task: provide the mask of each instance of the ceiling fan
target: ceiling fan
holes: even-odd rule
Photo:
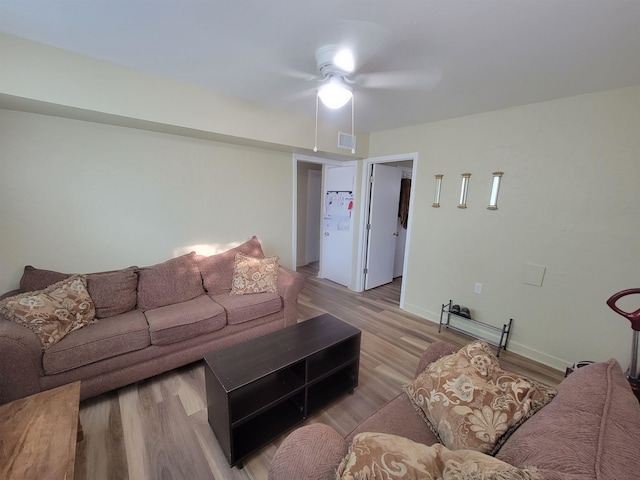
[[[355,67],[355,61],[353,53],[350,49],[337,45],[325,45],[317,50],[315,55],[317,64],[317,68],[323,82],[318,89],[318,97],[327,108],[336,109],[343,107],[347,102],[353,98],[353,90],[351,86],[355,83],[350,76],[354,71]]]
[[[355,145],[354,128],[354,90],[363,91],[383,89],[388,91],[419,88],[434,88],[442,79],[442,69],[431,64],[427,69],[418,67],[415,61],[409,64],[398,59],[393,50],[393,41],[389,31],[377,25],[360,21],[341,21],[334,29],[328,28],[322,33],[327,41],[315,50],[316,74],[311,76],[307,73],[304,78],[308,81],[315,80],[319,83],[316,89],[316,145],[313,150],[317,152],[317,137],[318,103],[322,102],[328,109],[339,109],[351,102],[351,126],[353,141]],[[298,77],[302,79],[302,71]]]
[[[353,89],[351,85],[355,83],[351,77],[355,69],[355,60],[352,50],[338,45],[332,44],[323,46],[317,49],[315,56],[321,84],[318,88],[316,98],[316,126],[314,152],[317,152],[318,110],[318,101],[322,101],[325,106],[331,109],[340,109],[351,100],[351,153],[355,154],[354,117]]]

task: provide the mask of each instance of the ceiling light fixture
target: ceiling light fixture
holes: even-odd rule
[[[318,141],[318,105],[320,100],[327,108],[334,109],[339,109],[345,106],[351,99],[351,123],[352,137],[354,137],[354,99],[352,87],[348,84],[353,83],[347,76],[355,70],[355,61],[353,53],[349,49],[341,48],[336,45],[327,45],[319,48],[316,52],[316,59],[318,71],[325,82],[318,88],[316,98],[316,109],[315,122],[316,120],[314,152],[318,151],[317,145]],[[355,144],[351,150],[351,154],[355,154]]]
[[[318,151],[318,112],[319,100],[321,100],[327,107],[336,109],[342,107],[351,99],[351,136],[355,139],[355,114],[354,97],[351,89],[342,83],[338,84],[334,82],[333,86],[339,89],[335,89],[323,90],[323,87],[332,87],[331,81],[319,88],[316,96],[315,109],[315,141],[313,149],[314,153]],[[355,143],[351,149],[351,153],[355,155]],[[347,93],[345,94],[339,90],[342,86]],[[329,94],[326,100],[323,96],[328,93]]]
[[[353,95],[351,88],[345,84],[342,78],[334,76],[330,78],[328,82],[319,87],[318,92],[318,96],[325,106],[331,109],[338,109],[346,105]]]

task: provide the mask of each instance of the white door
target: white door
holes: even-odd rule
[[[398,208],[402,173],[401,169],[380,164],[373,164],[373,169],[368,226],[367,259],[366,263],[365,288],[367,290],[393,281],[394,271],[394,262],[398,232],[397,228],[398,222]]]
[[[324,172],[323,205],[323,227],[320,276],[345,286],[349,286],[351,281],[351,273],[354,223],[354,197],[355,167],[351,166],[339,167],[326,165]]]

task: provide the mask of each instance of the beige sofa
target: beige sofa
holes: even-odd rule
[[[0,315],[0,404],[5,402],[81,379],[81,398],[86,399],[198,360],[208,353],[297,323],[297,297],[304,283],[304,276],[281,266],[277,270],[277,293],[230,294],[236,253],[240,252],[255,258],[264,258],[260,241],[255,236],[245,243],[224,253],[210,256],[200,256],[192,253],[155,265],[141,268],[133,267],[117,271],[86,274],[87,290],[94,304],[96,321],[65,335],[61,340],[45,349],[37,335],[28,328]],[[51,284],[67,279],[70,275],[26,266],[18,289],[3,295],[0,300],[22,292],[41,291]]]
[[[557,388],[557,395],[537,412],[516,427],[515,431],[501,444],[494,457],[486,455],[485,459],[523,470],[493,476],[479,470],[465,475],[418,477],[423,478],[487,479],[491,478],[561,480],[629,480],[640,478],[640,404],[634,395],[620,366],[614,359],[583,367],[570,374]],[[406,393],[401,393],[358,426],[344,438],[329,426],[317,423],[302,427],[291,433],[279,447],[273,459],[269,476],[269,480],[334,480],[340,463],[346,457],[350,444],[356,435],[366,432],[378,432],[400,436],[406,449],[406,438],[426,448],[430,455],[440,447],[438,439],[410,401]],[[389,457],[369,467],[368,474],[354,478],[374,478],[372,472],[377,471],[375,478],[387,478],[385,468],[395,469],[399,478],[416,478],[400,470],[405,467],[403,456],[407,452],[394,449]],[[458,350],[453,345],[443,342],[435,342],[427,348],[416,371],[416,377],[432,362]],[[360,447],[360,453],[373,454],[373,450]],[[424,455],[418,463],[428,463]],[[461,455],[468,451],[452,450]]]

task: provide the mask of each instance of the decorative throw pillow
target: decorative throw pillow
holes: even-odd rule
[[[235,256],[231,294],[276,293],[278,293],[277,284],[277,278],[279,257],[275,256],[262,258],[254,258],[238,252]]]
[[[470,449],[494,455],[513,431],[523,422],[550,401],[556,393],[554,389],[501,369],[488,344],[477,340],[462,348],[456,353],[443,357],[429,365],[405,390],[413,404],[442,444],[451,449]]]
[[[96,318],[106,318],[135,309],[137,298],[138,266],[132,266],[125,269],[84,274],[87,280],[87,289],[96,309]],[[53,284],[75,275],[50,270],[42,269],[26,265],[20,281],[20,292],[30,292],[42,290]]]
[[[251,239],[236,247],[218,254],[207,256],[198,255],[196,257],[199,269],[201,273],[204,287],[209,295],[229,294],[231,287],[229,280],[233,275],[235,255],[239,252],[255,258],[264,258],[264,253],[259,240],[255,235]]]
[[[355,436],[347,454],[338,467],[337,478],[341,480],[398,479],[409,480],[413,479],[418,480],[438,479],[447,480],[542,480],[542,476],[537,473],[535,468],[519,469],[488,455],[472,450],[459,450],[453,451],[440,444],[429,446],[414,442],[406,438],[389,434],[364,432]]]
[[[28,292],[4,299],[0,303],[0,311],[5,317],[34,331],[40,340],[43,350],[48,348],[59,341],[70,332],[80,328],[92,321],[95,315],[95,308],[86,286],[86,277],[82,275],[75,275],[39,291]]]

